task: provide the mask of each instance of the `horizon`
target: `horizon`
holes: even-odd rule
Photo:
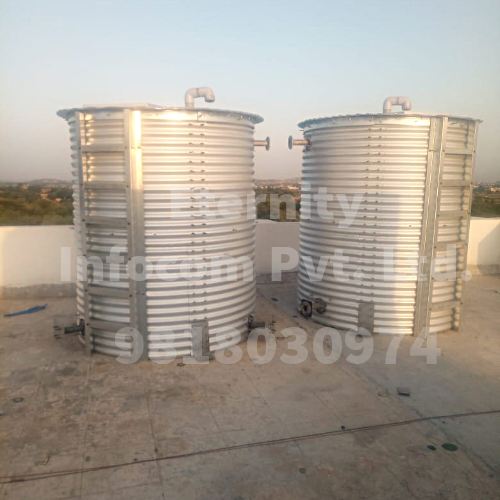
[[[71,183],[72,181],[71,179],[51,178],[43,177],[38,178],[26,180],[10,180],[0,179],[0,184],[4,183],[21,184],[27,184],[32,183],[36,181],[49,181]],[[260,178],[254,177],[254,182],[277,181],[283,182],[284,181],[296,181],[301,182],[301,175],[297,176],[280,178]],[[471,184],[493,184],[500,183],[500,178],[498,179],[489,181],[473,180]]]
[[[89,102],[155,102],[168,106],[182,105],[184,93],[189,87],[207,85],[215,89],[216,103],[206,106],[260,114],[265,121],[255,127],[255,139],[271,136],[271,151],[255,151],[255,177],[260,179],[300,177],[301,153],[287,150],[286,137],[301,135],[297,123],[313,117],[380,112],[383,100],[389,95],[406,95],[413,100],[413,111],[468,116],[481,119],[474,182],[493,182],[500,177],[497,142],[500,135],[499,48],[500,1],[481,0],[471,9],[462,1],[444,0],[438,5],[426,1],[406,5],[403,16],[400,2],[311,2],[304,17],[302,2],[254,2],[252,9],[239,10],[233,2],[215,0],[209,4],[194,0],[187,9],[181,1],[121,1],[119,12],[112,3],[50,0],[46,2],[5,0],[0,8],[1,48],[4,63],[1,79],[4,103],[0,124],[0,160],[4,179],[30,179],[42,177],[69,179],[71,175],[67,123],[55,115],[59,109],[77,107]]]

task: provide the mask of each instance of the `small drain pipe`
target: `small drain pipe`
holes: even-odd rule
[[[188,90],[185,94],[185,107],[188,109],[194,109],[194,101],[196,98],[203,97],[206,102],[215,102],[215,96],[214,92],[211,88],[207,87],[201,87],[197,88],[192,88]]]
[[[385,99],[383,106],[383,114],[392,114],[392,106],[397,105],[401,106],[403,111],[407,111],[411,110],[412,106],[411,99],[407,97],[397,96],[393,96]]]
[[[264,321],[256,321],[255,317],[253,314],[248,317],[247,322],[247,326],[248,330],[252,330],[260,328],[267,328],[267,323]]]
[[[70,325],[64,328],[64,334],[78,333],[82,335],[84,335],[85,331],[85,323],[83,319],[77,324]]]
[[[290,150],[295,146],[302,146],[306,147],[306,149],[310,147],[311,143],[309,138],[299,139],[295,139],[294,140],[292,136],[289,136],[288,141],[288,147]]]
[[[266,137],[266,139],[264,140],[254,140],[253,144],[254,144],[255,147],[265,147],[265,148],[268,152],[270,148],[270,137]]]

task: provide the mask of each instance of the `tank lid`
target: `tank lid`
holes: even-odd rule
[[[340,119],[349,119],[362,118],[371,120],[376,119],[412,118],[449,117],[447,118],[453,119],[466,120],[481,123],[483,120],[472,118],[446,114],[418,113],[410,112],[412,113],[394,113],[388,114],[380,113],[364,114],[342,115],[316,118],[305,120],[299,123],[297,127],[304,128],[320,124],[326,123],[333,120]]]
[[[128,109],[132,110],[151,111],[173,111],[191,113],[203,112],[203,113],[216,115],[231,116],[247,119],[255,124],[262,122],[263,118],[259,115],[238,111],[207,108],[194,108],[190,109],[183,107],[172,107],[159,105],[148,103],[113,103],[115,104],[84,105],[79,108],[60,109],[56,114],[67,121],[75,112],[122,111]]]

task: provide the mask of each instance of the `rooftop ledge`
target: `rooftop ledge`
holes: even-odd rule
[[[23,297],[43,297],[66,296],[74,294],[74,284],[76,280],[76,247],[73,226],[2,226],[0,230],[0,297],[8,298]],[[475,275],[480,274],[484,275],[500,273],[500,218],[471,218],[470,234],[468,252],[468,269]],[[288,247],[298,251],[299,245],[299,222],[277,222],[269,220],[257,220],[256,256],[255,267],[259,282],[269,281],[271,272],[271,254],[273,246]],[[61,282],[61,247],[71,247],[71,275],[68,281]],[[283,281],[291,281],[296,268],[283,275]]]

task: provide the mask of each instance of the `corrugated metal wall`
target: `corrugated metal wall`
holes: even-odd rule
[[[254,260],[255,244],[255,208],[253,182],[254,123],[262,119],[253,115],[229,112],[190,110],[141,110],[140,123],[144,216],[144,244],[149,270],[159,268],[163,275],[153,274],[146,279],[146,316],[150,353],[154,358],[171,357],[174,346],[177,355],[190,355],[192,347],[191,323],[202,320],[208,320],[211,347],[233,345],[238,339],[225,339],[228,328],[234,329],[244,336],[247,331],[247,317],[255,311],[255,278],[243,274],[243,265],[238,265],[236,280],[226,281],[225,259]],[[90,189],[84,191],[86,217],[109,217],[126,221],[127,217],[127,196],[125,191],[103,186],[104,182],[122,184],[127,183],[126,154],[119,151],[127,143],[124,111],[96,111],[85,111],[78,128],[78,112],[70,115],[76,229],[81,234],[79,165],[82,160],[83,180]],[[120,282],[110,280],[109,267],[104,264],[104,282],[98,283],[99,294],[88,293],[93,347],[94,351],[115,355],[123,352],[115,346],[115,329],[106,328],[108,323],[130,324],[130,299],[119,296],[119,290],[126,291],[130,288],[124,264],[120,266]],[[115,245],[122,246],[125,263],[128,258],[127,229],[112,229],[86,224],[86,249],[88,258],[94,255],[105,259]],[[179,275],[182,266],[186,275],[201,257],[208,265],[204,273],[186,279]],[[220,201],[228,195],[238,196],[242,204],[228,200],[225,205],[233,214],[229,219],[216,212]],[[85,285],[82,281],[82,269],[78,268],[78,311],[84,317]],[[212,265],[222,269],[220,281],[211,279]],[[175,282],[162,273],[177,274]],[[100,189],[91,189],[93,182],[102,184]],[[212,263],[212,259],[222,259],[222,263]],[[80,160],[80,143],[84,151]]]
[[[413,334],[417,296],[418,256],[421,251],[424,209],[429,193],[428,181],[431,117],[395,115],[355,115],[312,120],[300,124],[310,145],[304,148],[303,159],[301,213],[311,213],[310,219],[301,217],[300,247],[301,259],[300,266],[298,300],[321,298],[328,304],[324,314],[312,313],[316,322],[344,329],[358,328],[359,303],[374,303],[373,332],[381,334]],[[472,155],[468,153],[463,157],[443,155],[442,180],[459,179],[461,186],[441,188],[441,211],[468,210],[472,162]],[[471,148],[477,123],[472,120],[451,120],[445,148]],[[350,260],[342,266],[347,276],[343,277],[329,264],[320,282],[310,278],[303,257],[308,255],[316,269],[322,256],[333,256],[335,250],[339,250]],[[468,226],[468,216],[440,223],[436,241],[463,242]],[[460,297],[460,282],[434,282],[431,300],[449,302]],[[433,313],[430,324],[440,331],[448,329],[458,321],[458,309],[451,306]],[[363,197],[350,227],[338,226],[346,216],[336,195],[346,195],[350,205],[355,195]],[[314,198],[322,187],[334,198],[327,202],[327,208],[334,220],[326,220],[318,214],[318,203]],[[394,262],[390,274],[384,267],[384,260]],[[464,258],[461,254],[458,271],[463,270]],[[437,252],[438,263],[442,254]]]

